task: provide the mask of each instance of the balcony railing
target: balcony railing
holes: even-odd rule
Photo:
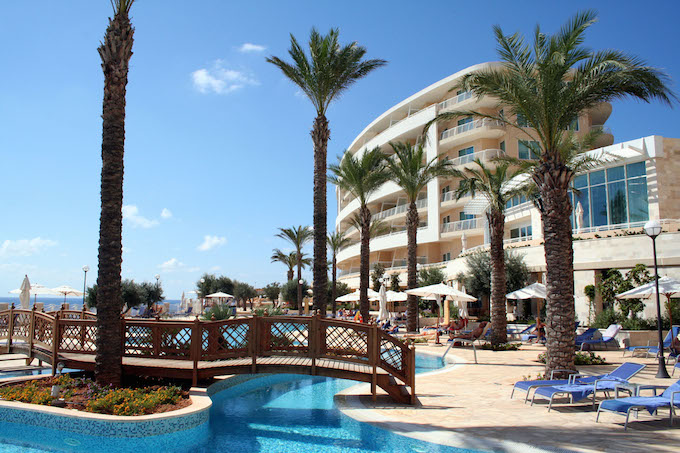
[[[438,104],[440,110],[449,108],[456,104],[468,99],[472,97],[472,92],[467,91],[448,99]]]
[[[611,128],[607,126],[603,125],[592,125],[590,128],[591,131],[599,131],[604,134],[608,134],[613,135]]]
[[[462,156],[455,158],[450,160],[451,164],[455,166],[464,165],[473,162],[474,160],[487,161],[505,154],[502,150],[498,149],[486,149],[484,150]]]
[[[481,228],[482,224],[482,218],[475,218],[473,219],[469,219],[453,222],[443,223],[441,227],[441,233],[445,233]]]
[[[399,214],[403,213],[407,211],[409,206],[408,204],[404,204],[379,212],[373,215],[373,219],[379,220]],[[425,198],[416,201],[416,208],[419,209],[427,207],[427,199]]]
[[[484,127],[500,127],[504,125],[499,121],[485,118],[469,122],[446,130],[441,133],[440,139],[443,140],[450,137],[479,128]]]

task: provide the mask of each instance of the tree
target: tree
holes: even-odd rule
[[[199,297],[204,298],[208,295],[213,293],[222,292],[233,295],[234,293],[235,283],[229,278],[225,276],[217,276],[213,274],[209,274],[205,273],[196,283],[197,291]]]
[[[653,281],[654,279],[647,268],[644,264],[637,264],[624,276],[618,269],[610,269],[603,272],[602,278],[597,288],[602,298],[604,304],[606,308],[614,307],[617,302],[623,315],[627,316],[629,312],[632,312],[634,317],[640,312],[644,310],[644,303],[639,299],[617,299],[616,295]]]
[[[390,277],[390,288],[392,291],[399,292],[400,290],[400,278],[398,273],[392,273]]]
[[[337,293],[337,255],[340,251],[351,243],[351,240],[345,234],[345,232],[335,231],[335,232],[328,234],[327,240],[328,246],[330,249],[332,257],[332,277],[330,298],[332,309],[332,316],[335,317],[337,312],[337,307],[336,298],[339,297]]]
[[[457,200],[468,195],[474,196],[479,193],[487,200],[489,205],[486,214],[490,235],[491,281],[491,318],[493,329],[491,339],[492,344],[497,345],[507,342],[506,285],[506,277],[503,239],[505,228],[505,211],[506,203],[516,195],[521,187],[511,188],[510,183],[517,175],[517,171],[510,171],[510,162],[500,162],[496,164],[494,169],[487,167],[481,160],[476,159],[473,166],[462,170],[453,169],[452,174],[462,180],[455,192]]]
[[[121,282],[121,289],[120,291],[121,297],[117,306],[119,313],[127,309],[145,306],[149,308],[165,299],[162,287],[150,282],[135,283],[133,280],[126,279]],[[98,307],[98,296],[99,288],[96,283],[87,289],[86,302],[89,307]]]
[[[420,270],[418,274],[418,286],[428,286],[437,284],[441,284],[446,278],[443,270],[439,268],[434,267],[432,268],[425,268]]]
[[[247,301],[251,301],[251,310],[252,308],[252,300],[257,296],[257,292],[255,288],[251,285],[244,282],[236,281],[234,285],[234,295],[236,300],[242,302],[243,309],[245,310]]]
[[[294,246],[296,255],[297,277],[298,282],[302,279],[301,273],[304,259],[305,259],[302,249],[312,238],[312,231],[308,226],[300,226],[288,228],[279,228],[279,233],[275,236],[286,240]],[[302,302],[303,295],[302,290],[302,285],[298,283],[297,297],[297,305],[300,306]]]
[[[351,293],[352,291],[350,288],[346,283],[342,282],[337,282],[335,294],[336,294],[336,298]],[[333,291],[332,286],[329,285],[329,298],[332,297],[332,293]],[[334,311],[334,317],[337,310],[337,305],[332,308]]]
[[[382,284],[382,279],[385,273],[385,267],[380,263],[375,263],[373,267],[373,272],[371,275],[371,279],[373,283],[373,291],[379,291]]]
[[[283,300],[291,305],[293,309],[302,309],[302,305],[297,305],[297,296],[298,286],[300,286],[305,294],[309,288],[307,282],[303,280],[302,285],[298,285],[298,280],[290,280],[281,288],[281,292]]]
[[[316,110],[316,116],[311,133],[314,149],[314,202],[313,225],[314,229],[313,272],[314,300],[316,309],[324,311],[327,304],[325,289],[327,285],[327,254],[326,243],[327,225],[326,178],[327,156],[327,144],[330,138],[330,131],[326,114],[329,105],[354,83],[375,69],[386,64],[384,60],[375,59],[363,60],[367,50],[355,42],[342,46],[338,43],[339,29],[331,29],[327,35],[321,36],[316,29],[311,29],[309,43],[309,57],[299,44],[295,37],[291,34],[291,47],[288,52],[294,63],[289,63],[273,56],[265,60],[279,68],[309,99]]]
[[[492,290],[491,285],[491,273],[492,273],[490,253],[486,251],[478,251],[469,255],[466,259],[467,272],[457,275],[456,279],[464,284],[466,291],[470,294],[481,300],[485,298],[489,298]],[[512,292],[527,286],[530,274],[528,268],[524,262],[523,255],[514,253],[507,250],[505,252],[505,263],[506,281],[505,294]]]
[[[438,156],[429,161],[426,160],[426,154],[421,142],[414,146],[406,143],[389,143],[395,154],[392,158],[386,159],[389,179],[398,185],[405,193],[409,205],[406,217],[407,237],[407,286],[409,290],[415,288],[417,283],[417,231],[419,224],[419,217],[416,202],[421,191],[426,188],[427,184],[438,177],[449,174],[452,167],[448,160],[440,160]],[[413,331],[417,330],[418,308],[417,297],[409,294],[407,304],[408,309],[407,330]]]
[[[294,269],[297,263],[297,252],[284,253],[279,249],[277,248],[273,250],[271,257],[271,262],[280,262],[287,266],[288,269],[287,274],[287,281],[292,280],[294,276]]]
[[[278,301],[279,295],[281,291],[281,286],[278,282],[274,282],[269,284],[264,287],[264,293],[265,297],[271,301],[276,305]]]
[[[575,319],[574,298],[572,228],[570,218],[572,208],[568,193],[570,183],[575,171],[568,165],[562,152],[568,129],[573,121],[583,112],[601,103],[629,97],[649,102],[655,99],[670,105],[675,96],[668,87],[668,76],[659,70],[648,66],[640,59],[616,50],[593,51],[583,46],[586,30],[597,20],[594,11],[585,11],[577,14],[554,35],[545,35],[537,25],[533,43],[527,43],[520,34],[505,35],[499,26],[494,27],[501,65],[481,69],[464,75],[454,90],[470,91],[475,97],[495,97],[503,107],[504,115],[477,111],[458,111],[442,113],[435,118],[435,122],[447,121],[464,116],[492,119],[521,131],[538,144],[532,147],[539,163],[530,175],[538,188],[540,196],[546,266],[547,308],[547,347],[546,374],[556,370],[574,370],[574,323]]]
[[[369,276],[370,238],[371,213],[367,205],[369,197],[387,180],[387,175],[383,156],[379,147],[353,155],[346,150],[338,164],[334,164],[329,167],[332,174],[328,179],[341,189],[351,193],[353,197],[359,201],[360,206],[359,213],[361,218],[360,239],[361,243],[360,250],[360,312],[365,323],[369,321],[369,303],[368,298]]]
[[[112,0],[113,18],[110,18],[105,37],[98,50],[102,62],[101,66],[104,74],[104,85],[102,141],[101,204],[98,273],[97,282],[101,296],[98,310],[97,323],[95,367],[95,378],[100,385],[120,386],[122,375],[122,335],[120,325],[120,308],[118,304],[121,297],[123,176],[124,172],[125,112],[126,87],[128,79],[129,63],[132,53],[134,29],[131,23],[129,15],[134,0]]]

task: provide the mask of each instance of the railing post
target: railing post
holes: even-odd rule
[[[409,368],[409,378],[411,390],[411,405],[415,405],[416,401],[415,384],[416,372],[415,374],[416,362],[416,354],[415,343],[409,347],[410,354],[410,358],[409,362],[411,366]]]
[[[369,341],[371,354],[369,356],[369,361],[372,366],[371,390],[372,396],[372,400],[376,402],[377,396],[377,369],[378,363],[380,359],[380,353],[379,349],[380,342],[378,328],[377,324],[371,324],[369,332],[370,332],[369,336],[372,341]]]
[[[316,376],[316,350],[318,346],[318,314],[314,314],[310,319],[308,327],[308,343],[309,353],[311,357],[311,374]]]
[[[57,312],[54,317],[53,330],[52,368],[52,376],[56,375],[58,360],[58,353],[61,340],[61,334],[59,322],[60,320],[59,312]]]
[[[198,363],[200,359],[202,347],[201,342],[201,328],[200,321],[197,314],[194,321],[192,326],[191,349],[191,353],[190,355],[193,362],[192,377],[192,386],[196,386],[198,382]]]
[[[256,341],[258,337],[257,334],[257,315],[253,315],[253,317],[249,319],[248,324],[249,322],[249,342],[248,340],[249,348],[249,354],[251,357],[251,374],[256,374],[257,364],[257,359],[258,349]]]
[[[11,350],[13,332],[14,328],[14,303],[12,303],[10,307],[9,314],[8,329],[8,334],[7,353],[11,353],[10,348]]]
[[[28,356],[26,359],[26,366],[30,365],[33,359],[33,346],[34,340],[33,342],[35,327],[35,316],[36,308],[35,303],[31,311],[29,323],[28,336]]]
[[[152,326],[153,357],[158,358],[160,357],[161,347],[161,332],[160,319],[158,315],[155,318],[155,322]]]

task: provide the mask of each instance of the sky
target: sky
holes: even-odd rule
[[[321,1],[270,1],[230,2],[219,0],[136,0],[131,13],[136,32],[127,93],[122,277],[151,282],[158,273],[167,298],[178,299],[183,291],[192,290],[203,272],[221,274],[261,287],[273,281],[284,282],[286,267],[269,260],[273,248],[291,249],[275,235],[279,227],[312,224],[313,150],[309,134],[315,114],[310,102],[264,57],[274,55],[287,59],[291,33],[305,43],[313,26],[324,32],[338,26],[342,43],[356,41],[368,49],[367,58],[385,58],[389,63],[356,83],[328,111],[331,133],[328,161],[333,162],[369,122],[398,102],[433,83],[475,63],[497,60],[491,26],[499,23],[506,32],[532,33],[536,24],[552,33],[577,11],[596,6],[600,21],[589,30],[585,44],[595,49],[616,48],[636,55],[669,73],[677,93],[680,76],[677,19],[680,15],[680,1],[658,1],[649,10],[636,1],[560,2],[530,1],[507,2]],[[100,205],[102,73],[97,49],[112,11],[109,0],[21,0],[0,3],[0,295],[19,287],[25,273],[32,282],[52,287],[63,285],[83,287],[83,265],[89,265],[88,285],[96,280]],[[615,102],[609,122],[617,143],[649,135],[680,137],[680,108],[628,100]],[[333,186],[328,185],[328,226],[333,227],[337,210]]]

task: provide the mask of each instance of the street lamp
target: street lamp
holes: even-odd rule
[[[88,265],[86,265],[82,267],[82,269],[84,272],[84,281],[83,300],[83,308],[85,305],[86,285],[86,277],[87,273],[90,269]]]
[[[644,226],[645,233],[652,239],[653,248],[655,279],[657,318],[658,342],[659,346],[658,363],[658,371],[655,378],[670,378],[665,366],[661,314],[659,288],[658,266],[657,262],[656,239],[660,234],[662,230],[661,223],[657,220],[649,220]]]

